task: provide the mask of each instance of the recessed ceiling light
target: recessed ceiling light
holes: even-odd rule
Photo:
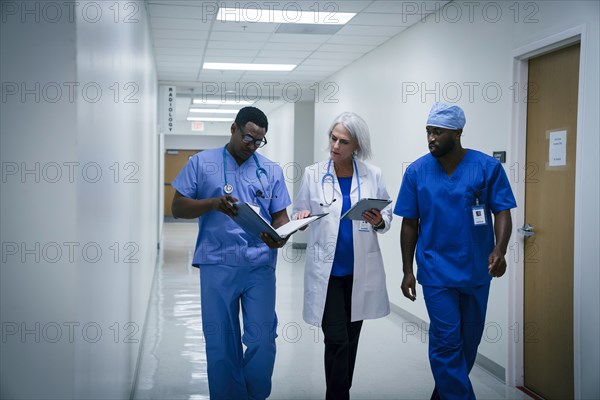
[[[230,70],[241,70],[264,71],[289,71],[293,70],[297,66],[292,64],[261,64],[239,63],[219,63],[205,62],[203,65],[203,69]]]
[[[187,117],[188,122],[189,121],[197,121],[218,122],[228,122],[233,121],[233,117],[225,118],[227,117]]]
[[[235,114],[239,112],[239,110],[223,109],[202,109],[192,108],[188,111],[194,113],[207,113],[228,114]]]
[[[303,10],[293,7],[289,7],[284,10],[277,10],[269,8],[265,9],[258,8],[220,8],[217,15],[217,20],[231,22],[242,22],[255,23],[259,22],[266,23],[275,23],[279,24],[284,23],[316,24],[335,25],[341,25],[345,24],[357,14],[331,11],[321,12],[309,10]]]
[[[217,105],[250,105],[254,103],[255,102],[243,100],[228,100],[212,99],[196,98],[193,100],[193,104]]]

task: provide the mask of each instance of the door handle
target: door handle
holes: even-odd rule
[[[533,228],[534,227],[527,223],[525,223],[522,228],[518,228],[518,233],[525,237],[530,237],[535,235]]]

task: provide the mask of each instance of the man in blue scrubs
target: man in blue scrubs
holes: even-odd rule
[[[240,201],[259,206],[261,214],[275,229],[289,221],[286,208],[291,203],[280,166],[255,152],[267,143],[268,119],[262,111],[254,107],[245,107],[239,111],[231,128],[231,139],[225,147],[202,151],[191,158],[172,184],[176,190],[172,206],[173,215],[178,218],[199,218],[199,231],[192,265],[200,268],[202,323],[206,346],[210,399],[266,399],[271,391],[271,382],[276,350],[275,343],[277,319],[275,311],[275,266],[278,248],[284,245],[286,241],[276,242],[264,233],[260,239],[247,234],[231,218],[236,213],[233,203]],[[239,322],[240,304],[243,318],[243,334]]]
[[[496,159],[477,151],[463,148],[461,144],[461,134],[466,121],[463,110],[455,105],[436,103],[432,108],[426,124],[427,137],[430,153],[418,159],[406,170],[394,210],[395,214],[402,216],[401,243],[404,276],[401,287],[404,296],[414,301],[416,297],[416,282],[413,270],[413,259],[416,250],[417,278],[423,289],[424,298],[430,319],[429,344],[429,359],[435,383],[432,399],[476,399],[468,376],[473,366],[483,331],[491,278],[504,276],[506,268],[505,255],[512,228],[510,209],[517,206],[504,169]]]

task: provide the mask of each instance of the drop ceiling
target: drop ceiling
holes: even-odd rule
[[[288,96],[294,96],[294,89],[301,88],[304,96],[313,92],[310,88],[357,60],[419,21],[429,13],[443,6],[447,1],[269,1],[188,1],[146,0],[149,16],[158,73],[159,84],[177,86],[178,97],[187,94],[188,99],[193,89],[193,96],[208,95],[282,99],[282,88],[286,88]],[[336,12],[349,12],[358,13],[345,25],[311,25],[217,21],[216,16],[218,7],[246,7],[265,13],[270,9],[286,9],[292,20],[297,10],[330,12],[334,19]],[[203,62],[260,63],[297,64],[296,68],[289,72],[276,72],[202,70]],[[188,111],[178,107],[178,113]]]

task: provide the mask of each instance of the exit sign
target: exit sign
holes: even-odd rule
[[[191,125],[191,130],[194,131],[204,131],[204,123],[201,121],[193,121]]]

